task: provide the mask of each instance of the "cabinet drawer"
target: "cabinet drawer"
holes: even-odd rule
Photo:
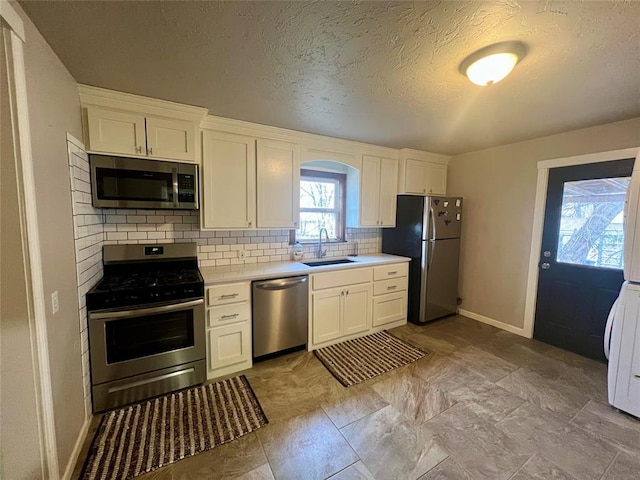
[[[393,278],[386,280],[382,280],[374,282],[373,287],[373,294],[374,296],[391,293],[404,291],[407,290],[408,281],[407,277],[400,277],[398,278]]]
[[[312,289],[316,290],[362,283],[367,283],[372,281],[373,274],[371,268],[358,268],[356,269],[352,269],[316,274],[312,275]]]
[[[406,318],[407,310],[407,303],[406,305],[407,296],[406,292],[401,292],[378,296],[373,298],[373,326],[375,327]]]
[[[232,303],[245,302],[250,301],[250,283],[238,283],[234,284],[218,285],[207,288],[207,305],[212,306],[223,305]]]
[[[404,262],[405,263],[400,263],[375,267],[374,268],[374,281],[382,280],[390,278],[394,278],[406,276],[408,275],[408,263]]]
[[[235,323],[249,321],[251,317],[251,308],[249,302],[245,302],[241,303],[214,307],[207,309],[208,321],[208,327],[214,327]]]

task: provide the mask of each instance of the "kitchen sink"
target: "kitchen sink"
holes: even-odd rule
[[[351,263],[355,263],[355,261],[348,259],[336,259],[332,260],[322,260],[307,262],[303,262],[303,264],[311,267],[331,265],[344,264]]]

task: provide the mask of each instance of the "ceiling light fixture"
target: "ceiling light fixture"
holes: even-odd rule
[[[516,41],[508,41],[491,45],[481,49],[468,56],[460,65],[460,69],[461,73],[467,76],[472,83],[482,86],[489,86],[500,81],[508,75],[519,61],[524,57],[527,51],[527,47],[524,43]]]

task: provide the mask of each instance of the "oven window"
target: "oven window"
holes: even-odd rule
[[[163,314],[110,321],[105,323],[107,359],[108,364],[139,358],[194,346],[194,319],[192,310],[186,310]]]
[[[97,192],[99,198],[105,200],[155,201],[169,202],[173,202],[173,175],[169,172],[155,172],[132,170],[101,168],[96,168]]]

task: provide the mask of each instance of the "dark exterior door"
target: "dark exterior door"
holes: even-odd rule
[[[618,294],[623,281],[623,216],[624,198],[633,167],[632,159],[550,169],[549,175],[542,244],[540,255],[538,288],[534,332],[534,338],[581,355],[603,361],[603,334],[608,313]]]

